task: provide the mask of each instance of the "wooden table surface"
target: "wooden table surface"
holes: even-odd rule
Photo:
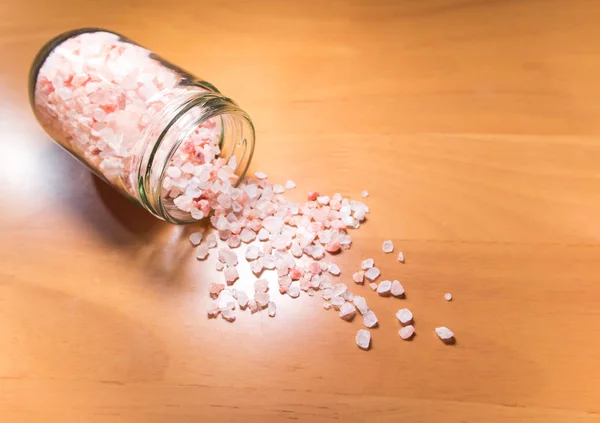
[[[571,0],[469,1],[318,1],[0,0],[0,181],[0,421],[5,422],[274,422],[295,421],[320,422],[600,422],[600,209],[600,2]],[[310,189],[356,197],[365,189],[370,190],[368,223],[353,233],[354,246],[338,260],[346,281],[364,258],[373,256],[387,279],[401,279],[407,290],[406,300],[378,298],[364,286],[354,291],[365,293],[381,320],[370,352],[359,351],[353,339],[362,322],[345,323],[333,312],[323,312],[320,298],[281,299],[277,316],[240,314],[236,323],[206,320],[207,285],[217,277],[213,258],[198,263],[186,238],[193,228],[167,225],[125,201],[52,143],[38,126],[28,107],[26,76],[36,49],[58,32],[84,26],[104,27],[123,33],[211,82],[240,103],[256,123],[258,141],[253,169],[266,171],[275,181],[296,180],[295,199]],[[418,334],[412,343],[399,340],[394,312],[402,305],[413,309]],[[381,252],[381,242],[390,237],[406,256],[405,266]],[[456,346],[442,345],[432,329],[444,324],[456,331]],[[455,297],[449,304],[442,297],[449,290]]]

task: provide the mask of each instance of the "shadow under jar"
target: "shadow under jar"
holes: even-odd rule
[[[38,53],[31,68],[29,83],[30,102],[38,121],[50,136],[102,179],[155,216],[175,224],[190,223],[204,218],[213,210],[220,192],[238,184],[249,166],[254,149],[255,133],[251,119],[235,102],[224,96],[212,85],[195,77],[121,35],[101,29],[78,29],[60,35],[49,41]]]

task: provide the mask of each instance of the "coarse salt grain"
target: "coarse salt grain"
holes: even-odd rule
[[[233,266],[228,266],[225,268],[224,275],[226,280],[228,284],[232,284],[236,280],[240,277],[239,276],[237,269]]]
[[[369,311],[366,300],[364,297],[360,296],[355,296],[353,302],[355,306],[359,311],[362,315],[364,315]]]
[[[378,287],[378,284],[373,282],[372,281],[369,285],[370,288],[374,291],[376,291]]]
[[[372,328],[378,325],[378,320],[374,312],[370,310],[367,311],[367,312],[363,314],[363,323],[365,327]]]
[[[384,253],[389,253],[393,252],[394,248],[393,244],[391,240],[387,240],[383,242],[382,249]]]
[[[263,308],[267,307],[270,299],[269,298],[269,294],[265,292],[261,291],[257,291],[259,292],[255,292],[254,299],[256,302],[259,308]]]
[[[288,291],[287,292],[290,297],[294,298],[298,298],[300,294],[300,287],[297,285],[291,285],[288,289]]]
[[[404,288],[399,281],[395,280],[392,283],[391,290],[391,294],[396,297],[400,297],[404,295],[405,291]]]
[[[408,340],[413,337],[413,336],[415,332],[414,326],[410,325],[406,325],[408,326],[402,327],[399,331],[399,336],[404,340]]]
[[[404,308],[397,311],[396,315],[397,319],[404,325],[409,323],[413,320],[413,316],[412,312],[408,309]]]
[[[452,299],[452,294],[450,293],[445,293],[444,295],[444,299],[447,301],[451,301]]]
[[[355,272],[352,277],[353,281],[358,284],[362,284],[364,281],[364,271],[358,271],[360,272]]]
[[[220,261],[228,266],[236,266],[238,263],[238,259],[236,253],[230,250],[224,249],[226,248],[220,248],[218,254],[219,261]]]
[[[328,310],[332,308],[332,307],[331,303],[328,302],[324,302],[323,304],[323,308],[326,310]]]
[[[341,275],[340,274],[341,272],[338,266],[334,263],[330,265],[329,265],[327,269],[329,273],[335,276]]]
[[[368,280],[373,281],[379,277],[380,276],[380,272],[378,268],[376,267],[371,267],[365,272],[365,276]]]
[[[443,327],[437,327],[436,326],[435,331],[439,338],[444,341],[448,341],[452,339],[454,337],[454,333],[449,329],[447,327],[441,326]]]
[[[339,310],[345,303],[345,299],[341,297],[335,296],[330,300],[333,307],[337,310]]]
[[[361,264],[361,269],[363,270],[367,270],[373,267],[374,265],[374,260],[371,258],[367,258],[369,259],[365,259]]]
[[[370,346],[371,338],[370,332],[364,329],[360,329],[357,333],[355,340],[358,347],[364,350],[368,350]]]
[[[211,297],[213,298],[217,298],[221,292],[225,289],[225,285],[223,284],[216,283],[212,283],[210,287],[210,291],[209,292]]]
[[[378,286],[377,290],[378,294],[384,296],[389,295],[390,291],[392,287],[392,282],[388,280],[383,280]]]
[[[285,188],[289,190],[290,189],[292,189],[296,187],[296,185],[292,180],[288,180],[285,185]]]
[[[209,250],[206,244],[202,244],[200,245],[199,245],[196,251],[196,256],[198,260],[205,260],[209,253]]]
[[[189,239],[190,243],[194,246],[198,246],[201,242],[203,237],[203,233],[201,232],[197,232],[190,234]]]
[[[399,252],[398,255],[398,256],[397,260],[402,263],[406,262],[405,261],[404,255],[403,252]]]
[[[369,194],[368,191],[364,190],[361,193],[361,197],[366,198],[370,195]]]
[[[355,309],[354,305],[348,302],[346,302],[341,306],[339,316],[343,319],[349,321],[353,319],[356,313],[356,309]]]
[[[238,304],[241,309],[245,309],[248,305],[249,301],[249,298],[245,291],[239,291],[237,295],[237,300]]]
[[[257,179],[262,180],[263,180],[267,178],[267,174],[263,173],[265,172],[258,171],[257,173],[256,171],[254,175]]]
[[[268,314],[270,317],[274,317],[276,313],[276,305],[274,302],[270,301],[268,303]]]
[[[206,238],[205,243],[206,241],[206,246],[210,249],[218,247],[217,246],[217,242],[216,235],[214,234],[209,234]]]

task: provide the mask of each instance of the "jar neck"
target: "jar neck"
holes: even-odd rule
[[[163,182],[167,174],[167,170],[173,157],[194,132],[208,121],[216,122],[217,128],[220,128],[219,142],[220,152],[219,157],[227,161],[234,157],[236,162],[235,171],[237,185],[242,180],[252,159],[255,141],[255,133],[253,124],[249,116],[233,101],[217,92],[209,92],[199,89],[183,99],[174,100],[158,113],[152,124],[150,124],[143,140],[140,144],[140,160],[134,172],[140,203],[154,215],[171,223],[178,224],[191,223],[196,221],[190,214],[179,209],[173,205],[173,199],[163,196]]]

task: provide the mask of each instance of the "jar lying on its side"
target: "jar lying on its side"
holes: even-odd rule
[[[254,150],[254,127],[247,114],[210,84],[198,79],[123,36],[102,29],[81,29],[62,34],[47,43],[36,56],[30,74],[29,86],[30,102],[38,120],[48,134],[100,177],[159,218],[175,224],[192,222],[206,217],[218,200],[219,192],[237,184],[248,168]]]

